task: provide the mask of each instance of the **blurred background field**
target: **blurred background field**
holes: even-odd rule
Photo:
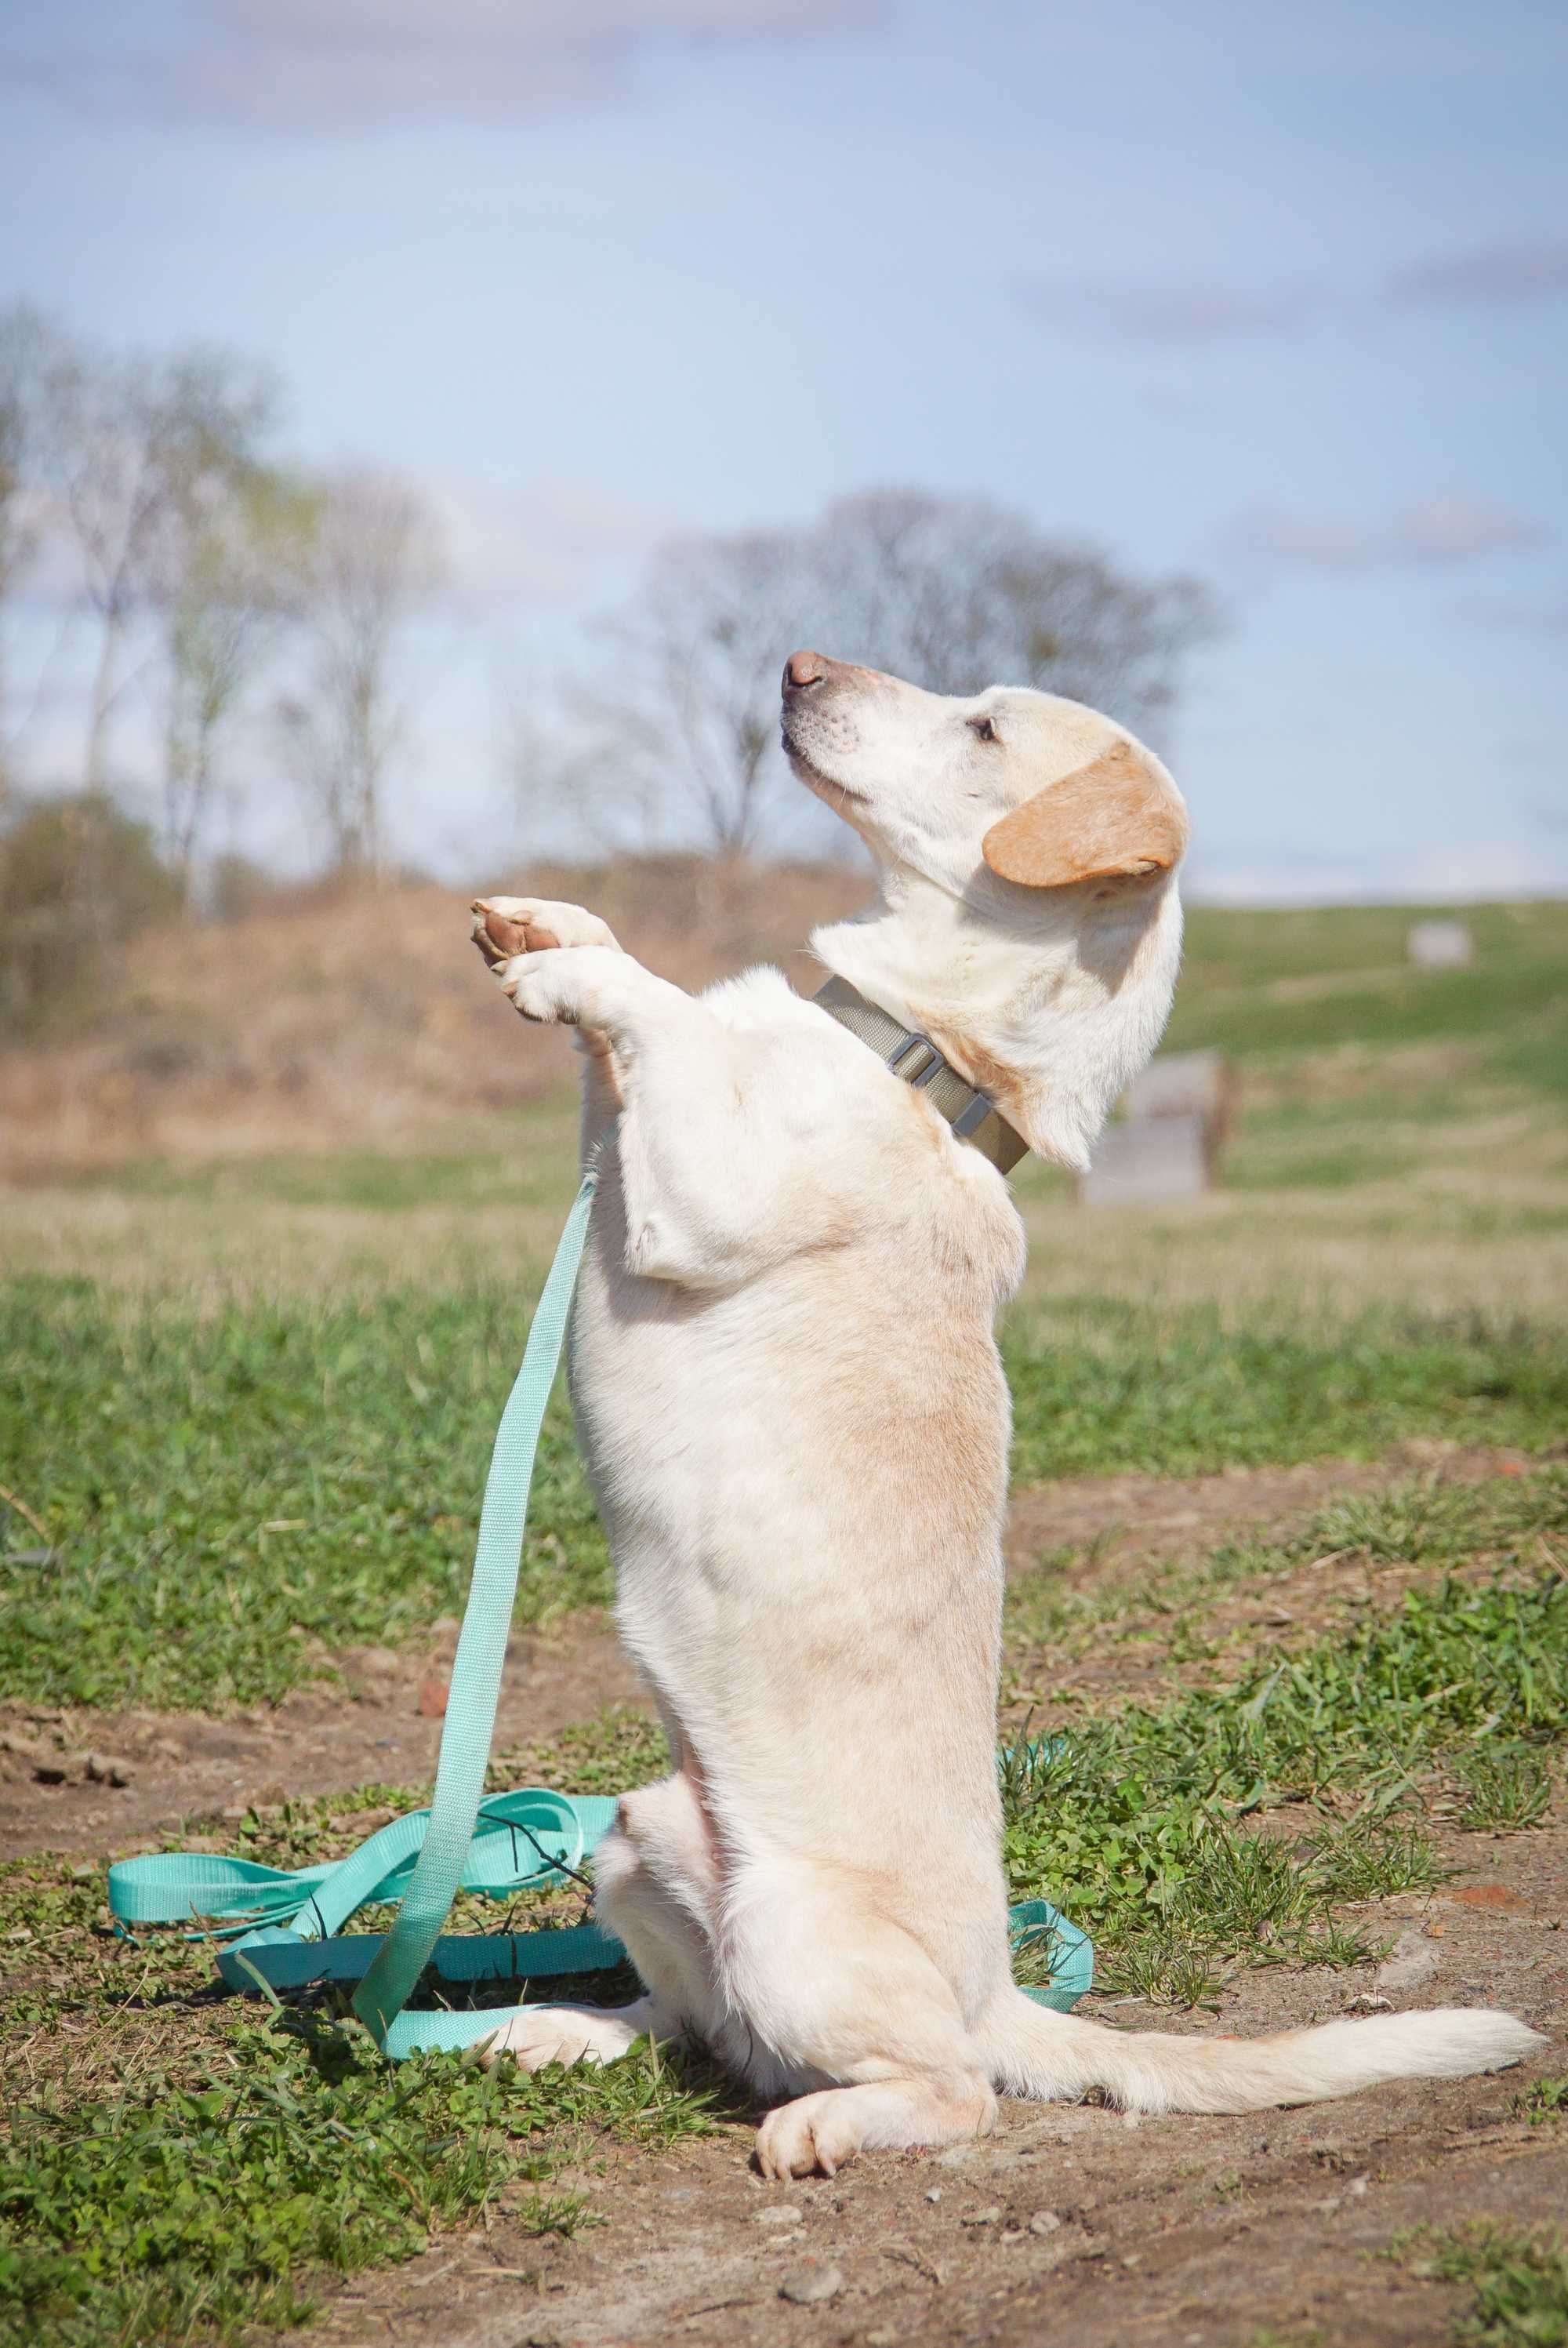
[[[310,895],[228,924],[170,924],[104,956],[55,1024],[0,1057],[0,1172],[6,1181],[0,1262],[130,1285],[311,1287],[328,1282],[528,1282],[548,1252],[571,1180],[575,1125],[570,1045],[510,1017],[466,942],[466,897],[430,883]],[[1411,907],[1193,911],[1168,1047],[1220,1046],[1237,1081],[1237,1109],[1216,1192],[1158,1210],[1081,1210],[1066,1180],[1027,1160],[1015,1182],[1032,1241],[1025,1302],[1076,1293],[1336,1315],[1377,1300],[1419,1312],[1563,1315],[1568,1275],[1568,906],[1553,901],[1466,908],[1476,954],[1468,969],[1419,970],[1406,957]],[[527,884],[589,902],[652,967],[690,986],[756,959],[782,960],[800,986],[813,983],[806,932],[856,902],[866,885],[842,868],[714,867],[672,860],[645,868],[528,872]]]

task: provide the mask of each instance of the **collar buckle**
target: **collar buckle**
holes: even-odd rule
[[[886,1060],[890,1070],[916,1088],[923,1088],[932,1083],[948,1066],[946,1060],[932,1042],[921,1034],[912,1031],[904,1036]]]

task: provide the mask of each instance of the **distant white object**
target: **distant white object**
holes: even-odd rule
[[[1209,1187],[1209,1161],[1204,1118],[1197,1113],[1186,1113],[1117,1120],[1107,1127],[1095,1151],[1091,1167],[1079,1183],[1081,1202],[1092,1206],[1151,1205],[1203,1194]]]
[[[1428,921],[1413,923],[1408,932],[1407,945],[1409,962],[1419,967],[1435,969],[1468,967],[1475,958],[1471,932],[1465,923],[1456,921]]]
[[[1123,1099],[1123,1117],[1107,1127],[1095,1151],[1091,1167],[1078,1187],[1081,1201],[1089,1205],[1142,1205],[1199,1195],[1211,1187],[1230,1119],[1232,1089],[1229,1067],[1222,1052],[1210,1048],[1158,1056],[1133,1084]]]
[[[1128,1118],[1165,1117],[1195,1114],[1214,1125],[1216,1144],[1228,1123],[1230,1080],[1225,1056],[1215,1048],[1163,1055],[1154,1059],[1131,1086],[1122,1103]]]

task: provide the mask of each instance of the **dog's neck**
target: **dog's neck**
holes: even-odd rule
[[[1132,1076],[1144,1065],[1163,1025],[1180,951],[1180,901],[1165,876],[1092,901],[1083,889],[1009,892],[1013,903],[981,908],[905,867],[883,870],[878,900],[860,914],[814,932],[810,944],[820,962],[907,1027],[928,1036],[969,1083],[985,1092],[1040,1157],[1075,1170],[1083,1169],[1105,1117]]]

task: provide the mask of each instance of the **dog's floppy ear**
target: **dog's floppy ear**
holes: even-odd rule
[[[991,826],[981,843],[985,864],[999,878],[1025,886],[1046,888],[1094,880],[1136,877],[1173,868],[1187,845],[1188,825],[1182,803],[1157,767],[1134,743],[1118,741],[1092,761],[1038,792]]]

